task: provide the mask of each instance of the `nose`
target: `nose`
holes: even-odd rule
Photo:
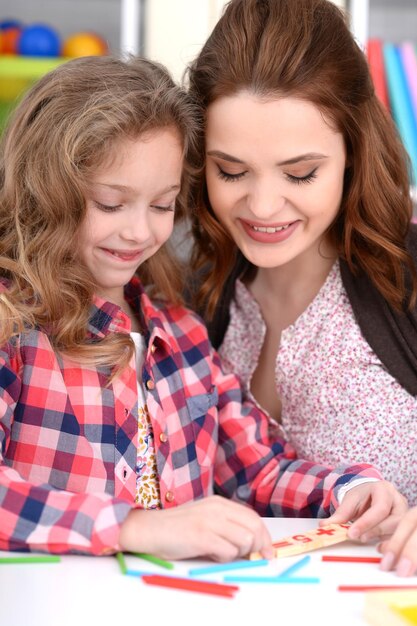
[[[134,209],[126,212],[124,216],[124,220],[121,228],[120,235],[124,240],[142,244],[147,242],[152,238],[151,222],[149,214],[145,207],[135,207]]]
[[[282,187],[282,183],[276,175],[265,175],[254,179],[249,190],[247,199],[250,210],[255,218],[265,221],[273,221],[279,219],[279,215],[285,206],[287,201]]]

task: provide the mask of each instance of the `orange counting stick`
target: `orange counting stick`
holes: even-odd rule
[[[302,534],[286,537],[272,544],[274,549],[274,557],[279,558],[307,552],[348,540],[347,533],[350,524],[328,524],[328,525],[320,527]],[[263,557],[258,553],[252,553],[248,556],[250,560],[257,560]]]
[[[168,576],[160,575],[142,575],[142,580],[147,584],[196,592],[227,597],[233,597],[235,592],[239,590],[239,587],[234,585],[227,585],[219,583],[203,581],[192,579]]]

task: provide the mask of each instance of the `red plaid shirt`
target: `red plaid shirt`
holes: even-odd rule
[[[47,333],[32,329],[0,349],[0,438],[2,454],[0,469],[0,550],[22,549],[103,554],[117,550],[120,527],[134,503],[135,496],[137,439],[137,378],[134,361],[111,386],[106,386],[110,370],[77,365],[53,351]],[[237,378],[222,372],[219,360],[208,340],[206,329],[196,315],[181,307],[157,307],[144,293],[135,278],[126,290],[126,298],[142,318],[147,330],[147,351],[143,370],[141,374],[154,433],[162,506],[168,508],[216,493],[250,505],[264,516],[327,516],[337,504],[337,491],[343,485],[359,477],[380,477],[377,471],[363,464],[332,469],[295,459],[294,451],[280,436],[278,430],[253,404],[243,401]],[[117,306],[96,298],[88,331],[93,340],[113,332],[129,333],[130,320]]]

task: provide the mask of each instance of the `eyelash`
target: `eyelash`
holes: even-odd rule
[[[121,204],[112,206],[108,205],[105,205],[96,201],[95,200],[95,204],[98,209],[104,212],[110,213],[115,212],[121,208],[122,206]],[[175,207],[175,205],[173,204],[168,206],[152,205],[152,208],[156,209],[161,212],[169,212],[174,211]]]
[[[241,179],[246,173],[246,171],[236,174],[229,174],[223,170],[218,166],[218,174],[219,178],[227,182],[235,182]]]
[[[98,209],[104,212],[113,213],[111,212],[115,212],[123,205],[116,205],[112,206],[108,205],[105,205],[96,201],[94,203]]]
[[[306,183],[311,183],[317,176],[317,166],[309,173],[303,177],[298,177],[288,174],[286,174],[288,180],[293,183],[298,185]],[[218,177],[223,180],[227,182],[235,182],[239,180],[245,176],[246,171],[236,174],[229,174],[223,170],[218,166]]]
[[[298,185],[306,183],[311,183],[316,177],[317,179],[317,169],[319,168],[315,167],[310,173],[303,177],[298,177],[288,174],[286,175],[289,181],[294,183]]]
[[[175,204],[172,204],[168,206],[152,205],[152,208],[159,210],[157,211],[166,212],[171,212],[175,210]]]

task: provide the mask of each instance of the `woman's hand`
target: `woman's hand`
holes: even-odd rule
[[[272,558],[273,552],[270,535],[259,515],[250,508],[218,496],[210,497],[166,510],[132,510],[123,524],[119,541],[121,549],[125,551],[150,553],[168,559],[183,559],[197,557],[204,557],[223,562],[246,556],[251,552],[260,552],[264,558]]]
[[[321,520],[320,524],[353,522],[348,531],[348,538],[365,542],[377,538],[381,539],[392,534],[408,509],[407,501],[395,488],[392,484],[386,481],[377,481],[364,483],[350,489],[346,494],[341,504],[333,515],[325,520]]]
[[[384,555],[380,566],[382,570],[387,571],[394,568],[399,576],[410,576],[417,572],[417,507],[413,507],[404,515],[392,537],[378,546],[379,551]]]

